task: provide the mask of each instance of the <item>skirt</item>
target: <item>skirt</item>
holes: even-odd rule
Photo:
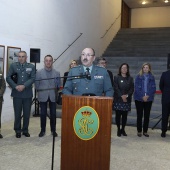
[[[127,103],[126,101],[126,103],[122,102],[115,102],[114,105],[114,110],[128,111],[132,110],[131,109],[131,103]]]

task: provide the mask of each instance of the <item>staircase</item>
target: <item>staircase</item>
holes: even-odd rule
[[[170,49],[169,45],[170,41],[170,28],[168,27],[166,28],[140,28],[122,29],[119,31],[110,44],[103,55],[103,56],[122,57],[144,57],[142,56],[149,57],[163,57],[161,56],[167,57],[167,54],[170,53]]]
[[[152,65],[152,71],[155,77],[156,81],[156,89],[159,90],[159,82],[162,72],[167,70],[167,57],[170,52],[170,28],[142,28],[138,29],[121,29],[117,34],[106,50],[103,55],[108,62],[107,67],[110,71],[112,71],[114,75],[117,75],[119,66],[123,63],[128,63],[130,67],[130,73],[133,78],[137,75],[140,70],[143,63],[148,62]],[[153,103],[151,112],[150,121],[150,127],[152,127],[160,120],[161,116],[161,94],[155,94],[155,99]],[[136,111],[134,101],[132,103],[132,108],[131,112],[129,112],[127,124],[136,126]],[[160,122],[155,128],[160,128]],[[113,123],[115,123],[114,113],[113,115]]]

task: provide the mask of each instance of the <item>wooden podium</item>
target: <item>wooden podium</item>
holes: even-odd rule
[[[62,118],[61,141],[61,170],[109,170],[110,166],[110,156],[111,134],[112,107],[113,99],[110,97],[88,96],[84,96],[62,95]],[[92,121],[88,121],[92,124],[96,122],[96,124],[98,123],[98,129],[95,133],[93,129],[94,128],[90,128],[90,127],[84,117],[88,118]],[[91,134],[97,133],[89,139],[83,139],[84,131],[88,133],[91,129]],[[94,118],[90,118],[91,115],[95,115],[97,113],[98,122]],[[82,123],[87,126],[78,127]],[[76,132],[75,124],[77,125],[78,129]],[[80,137],[76,134],[80,133],[82,137]],[[82,116],[81,113],[83,118],[79,118],[78,115]],[[84,111],[80,110],[86,108]],[[90,110],[86,109],[89,108]]]

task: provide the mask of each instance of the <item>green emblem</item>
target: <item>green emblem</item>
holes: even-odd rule
[[[73,123],[73,127],[76,134],[80,139],[85,140],[89,140],[93,138],[94,138],[98,131],[99,127],[99,118],[97,113],[92,107],[88,106],[83,106],[77,111],[74,117]]]

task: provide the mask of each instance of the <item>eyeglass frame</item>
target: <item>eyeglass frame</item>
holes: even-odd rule
[[[86,54],[82,53],[81,55],[82,57],[87,56],[85,57],[96,56],[93,54]]]

